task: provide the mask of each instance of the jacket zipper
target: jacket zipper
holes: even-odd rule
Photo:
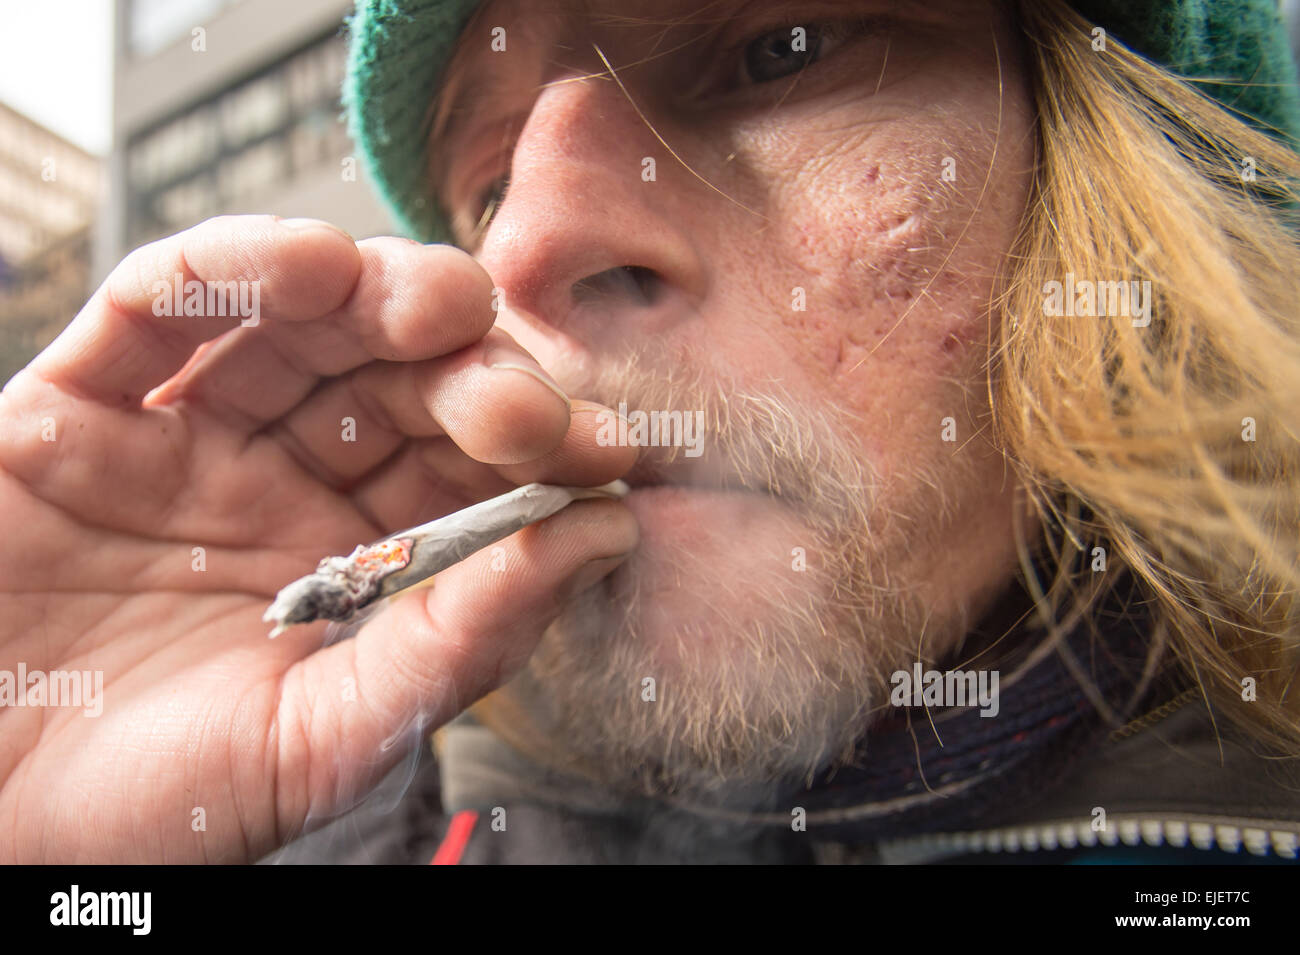
[[[1282,858],[1297,859],[1300,848],[1300,822],[1252,819],[1210,815],[1110,814],[1101,830],[1093,830],[1093,820],[1061,821],[971,831],[928,834],[880,843],[882,862],[908,864],[946,856],[976,853],[1029,852],[1117,845],[1185,848],[1189,845],[1202,850],[1218,849],[1236,853],[1243,847],[1253,856],[1268,856],[1270,852]]]

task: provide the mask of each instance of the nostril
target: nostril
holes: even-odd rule
[[[648,302],[652,302],[658,295],[660,288],[660,280],[658,274],[650,268],[635,266],[624,266],[623,270],[632,280],[636,284],[642,295]]]
[[[582,303],[608,296],[619,296],[633,299],[642,304],[653,305],[662,291],[662,278],[652,269],[640,266],[622,266],[591,275],[574,283],[572,293],[576,303]]]

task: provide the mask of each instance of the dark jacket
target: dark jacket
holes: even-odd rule
[[[469,863],[675,863],[1192,862],[1295,861],[1300,837],[1300,773],[1295,762],[1263,756],[1222,718],[1215,721],[1200,692],[1173,677],[1160,680],[1119,728],[1103,723],[1067,667],[1050,655],[1002,697],[1000,717],[983,721],[973,709],[940,724],[937,733],[903,713],[867,736],[871,757],[805,787],[774,787],[769,799],[745,809],[686,807],[605,792],[583,780],[536,766],[465,712],[440,732],[439,757],[424,746],[364,805],[264,861],[288,862]],[[1142,621],[1129,617],[1124,625],[1070,643],[1109,703],[1123,700],[1140,665]]]

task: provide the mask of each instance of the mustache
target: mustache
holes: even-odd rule
[[[745,526],[730,528],[737,552],[734,570],[717,549],[697,556],[689,528],[668,535],[657,553],[638,555],[614,572],[612,584],[577,595],[550,626],[519,678],[479,706],[478,713],[521,751],[614,788],[643,795],[690,794],[709,800],[755,782],[769,789],[773,778],[801,778],[854,757],[864,726],[887,705],[890,674],[916,656],[918,636],[930,627],[928,608],[890,565],[933,540],[937,509],[909,512],[894,502],[897,485],[916,486],[913,474],[893,471],[885,488],[874,471],[864,425],[826,396],[797,392],[797,383],[745,378],[709,364],[708,357],[667,355],[665,347],[626,349],[590,367],[589,379],[568,392],[615,408],[700,412],[705,426],[701,456],[689,458],[677,447],[645,447],[628,483],[733,486],[771,496],[776,506],[794,511],[788,539],[760,534],[752,543],[767,555],[751,561]],[[672,705],[648,705],[627,688],[662,667],[661,650],[676,659]],[[655,622],[657,609],[679,599],[709,607],[700,617]],[[797,549],[808,562],[798,568],[784,562]],[[788,567],[808,575],[792,580]]]
[[[677,356],[669,362],[651,346],[642,345],[600,362],[596,372],[578,394],[612,408],[645,413],[679,412],[703,423],[699,456],[689,457],[682,446],[670,444],[642,445],[635,467],[624,477],[632,487],[665,485],[747,491],[772,496],[841,527],[871,508],[879,482],[866,456],[845,437],[854,433],[852,418],[835,407],[801,398],[778,380],[746,381],[695,359]]]

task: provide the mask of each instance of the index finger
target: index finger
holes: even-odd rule
[[[308,399],[323,378],[337,378],[377,360],[392,362],[424,361],[452,353],[481,340],[494,325],[492,279],[469,254],[448,245],[425,245],[394,237],[376,237],[355,243],[361,258],[360,272],[350,296],[336,309],[311,322],[273,323],[235,330],[220,340],[202,345],[189,365],[149,399],[166,402],[182,397],[197,402],[231,427],[251,431],[277,420]]]
[[[284,220],[269,216],[226,216],[213,219],[135,250],[111,272],[67,329],[28,366],[39,377],[74,395],[117,407],[138,404],[148,392],[181,369],[201,344],[240,326],[246,320],[311,320],[336,310],[351,294],[361,272],[361,257],[354,241],[341,230],[320,220]],[[219,303],[218,315],[205,315],[209,305]],[[248,305],[256,309],[254,316],[245,315]]]

